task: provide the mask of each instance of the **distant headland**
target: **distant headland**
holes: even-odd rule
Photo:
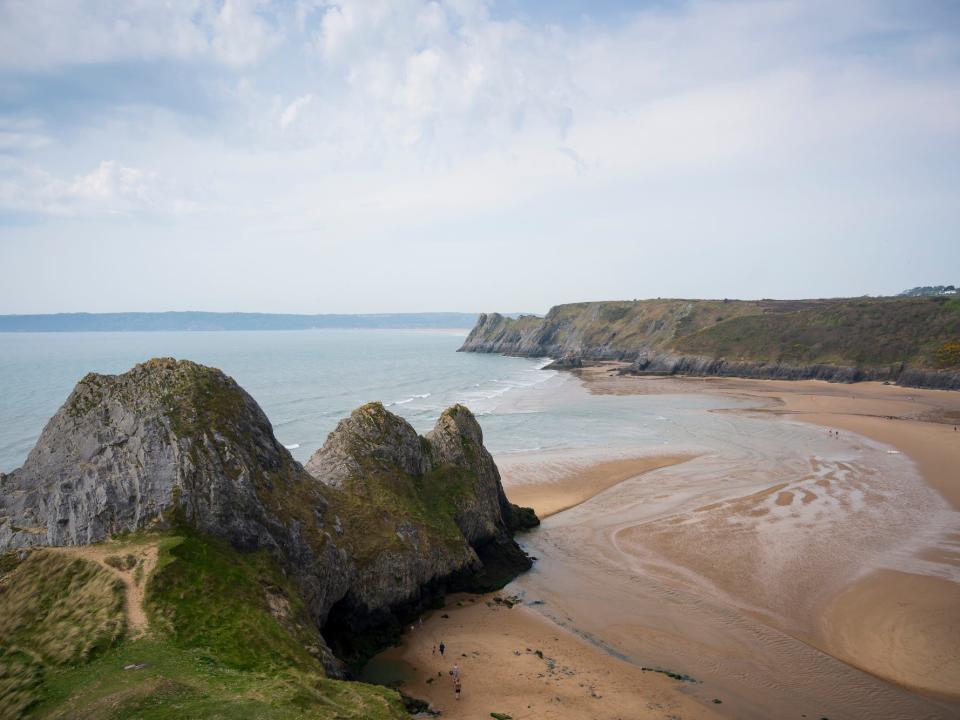
[[[554,368],[576,368],[595,361],[617,361],[627,364],[621,371],[641,375],[723,376],[790,380],[813,379],[841,382],[876,380],[916,387],[960,389],[960,298],[953,291],[924,293],[920,287],[901,297],[794,300],[733,300],[660,299],[578,303],[554,306],[545,317],[527,316],[508,318],[496,313],[482,314],[460,350],[555,358]]]

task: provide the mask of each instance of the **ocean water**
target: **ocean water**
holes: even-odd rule
[[[521,451],[659,444],[667,427],[656,406],[639,412],[635,404],[612,398],[589,406],[580,400],[561,402],[561,389],[571,376],[541,369],[547,360],[455,352],[468,331],[342,330],[304,331],[58,333],[0,333],[0,470],[8,472],[22,464],[46,423],[66,399],[76,382],[88,372],[119,373],[151,357],[170,356],[218,367],[236,379],[259,403],[273,424],[276,435],[298,460],[306,461],[340,420],[364,402],[378,400],[406,419],[422,434],[432,427],[440,411],[454,403],[466,404],[480,419],[488,449],[499,455]],[[710,398],[682,399],[687,404],[711,403]]]

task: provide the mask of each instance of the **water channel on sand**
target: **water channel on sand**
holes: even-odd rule
[[[590,406],[602,414],[607,403],[626,419],[634,402],[638,423],[657,417],[660,452],[698,454],[694,459],[622,482],[573,508],[546,519],[541,528],[523,539],[529,552],[539,558],[534,570],[513,582],[507,592],[520,593],[547,617],[634,665],[663,668],[691,675],[724,699],[723,714],[755,718],[956,718],[957,707],[916,694],[833,658],[822,650],[822,609],[837,593],[878,568],[897,568],[957,580],[956,566],[949,559],[937,565],[911,557],[920,528],[925,538],[949,537],[960,526],[957,513],[925,483],[908,457],[849,432],[836,439],[819,427],[744,411],[747,402],[664,394],[609,398],[589,395],[578,382],[567,382],[536,401],[542,406]],[[506,487],[556,481],[563,465],[586,468],[597,459],[595,448],[578,459],[546,453],[497,457]],[[652,442],[635,449],[648,456],[658,450]],[[622,445],[615,450],[621,456],[630,449]]]

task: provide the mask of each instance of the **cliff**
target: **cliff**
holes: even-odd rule
[[[531,563],[512,539],[512,531],[538,522],[532,512],[511,505],[505,498],[495,464],[483,445],[481,429],[468,409],[457,405],[442,413],[432,433],[420,438],[408,423],[376,404],[365,405],[343,420],[304,469],[274,437],[270,423],[254,400],[231,379],[217,370],[186,361],[152,360],[118,376],[87,374],[50,421],[22,468],[0,478],[0,549],[91,544],[122,533],[178,528],[224,540],[239,551],[266,551],[292,580],[311,620],[346,661],[357,661],[397,632],[399,623],[449,590],[497,588]],[[321,640],[318,654],[331,674],[342,674],[345,668]]]
[[[616,360],[630,362],[633,373],[711,375],[787,379],[817,378],[832,381],[885,380],[909,386],[960,389],[960,298],[933,297],[929,298],[871,298],[785,301],[693,300],[656,300],[583,303],[553,307],[545,317],[525,316],[513,320],[495,313],[481,316],[460,350],[556,358],[558,367],[574,367],[586,360]]]

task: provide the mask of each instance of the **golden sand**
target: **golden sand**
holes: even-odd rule
[[[402,688],[408,694],[426,700],[447,719],[490,718],[490,712],[504,713],[517,720],[552,720],[556,718],[592,718],[598,720],[661,720],[665,718],[720,718],[708,696],[691,697],[678,682],[615,659],[521,605],[510,607],[494,602],[494,596],[451,596],[447,607],[425,616],[423,625],[405,634],[403,645],[383,653],[380,657],[404,661],[414,668],[414,679]],[[462,697],[456,700],[449,672],[455,662],[461,667]],[[442,640],[447,648],[443,658],[432,649]]]
[[[521,506],[532,507],[541,519],[545,518],[580,504],[600,493],[626,480],[660,468],[668,467],[692,459],[692,455],[660,455],[618,459],[599,462],[583,468],[573,468],[557,477],[545,482],[534,483],[530,482],[510,484],[506,490],[512,502]]]
[[[764,402],[751,412],[765,412],[822,426],[843,434],[854,433],[891,446],[914,461],[925,481],[960,511],[960,393],[897,387],[880,383],[840,385],[816,381],[775,381],[717,378],[706,379],[642,378],[615,375],[614,365],[583,370],[581,376],[592,392],[617,394],[680,392],[717,393],[756,398]],[[854,579],[817,606],[816,628],[804,639],[848,663],[903,686],[957,702],[960,698],[960,584],[932,575],[880,569]],[[960,555],[932,546],[926,553],[960,568]],[[794,498],[781,491],[777,504],[792,504]]]
[[[870,528],[836,528],[836,536],[848,539],[831,551],[834,534],[804,529],[803,519],[858,498],[868,507],[897,500],[874,489],[868,467],[855,467],[840,458],[810,456],[808,472],[783,483],[775,471],[767,483],[727,476],[722,460],[672,454],[571,463],[564,471],[555,458],[544,459],[545,473],[531,465],[519,471],[515,460],[501,464],[507,496],[550,519],[536,537],[554,555],[505,591],[527,592],[526,601],[544,597],[546,606],[505,608],[486,596],[455,599],[384,655],[413,664],[417,674],[404,690],[429,701],[451,718],[484,717],[499,711],[517,718],[552,718],[867,717],[917,717],[946,718],[960,715],[960,585],[942,577],[897,569],[848,571],[857,543],[870,543]],[[859,452],[861,436],[891,446],[915,462],[924,480],[955,508],[960,508],[960,435],[951,422],[960,418],[960,393],[913,390],[877,384],[833,385],[824,383],[711,379],[641,378],[615,375],[616,366],[599,366],[578,372],[585,387],[595,394],[718,394],[757,401],[749,413],[811,423],[840,432],[838,445]],[[640,670],[638,659],[653,657],[682,672],[694,659],[707,674],[703,685],[692,685]],[[927,558],[950,567],[960,566],[960,552],[934,545],[909,550],[920,560]],[[636,652],[628,663],[581,637],[601,638]],[[456,702],[446,670],[457,659],[463,669],[463,698]],[[795,697],[822,698],[836,713],[796,704]],[[451,658],[436,658],[430,648],[442,638],[450,648]],[[799,518],[793,535],[781,535],[780,519]],[[926,700],[885,684],[884,680],[935,699]],[[792,548],[782,537],[813,544]],[[732,671],[741,684],[722,685]],[[872,679],[850,668],[859,668],[885,680]],[[576,626],[578,635],[559,626]]]

